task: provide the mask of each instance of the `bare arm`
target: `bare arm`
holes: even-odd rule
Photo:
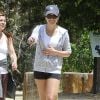
[[[12,66],[12,70],[17,70],[17,58],[13,44],[13,41],[11,37],[9,38],[8,39],[8,52],[11,59]]]
[[[54,56],[65,57],[69,57],[71,54],[71,47],[69,39],[69,35],[67,34],[67,30],[66,33],[63,37],[64,37],[63,47],[62,50],[58,50],[53,47],[49,45],[48,48],[44,49],[43,52],[44,55],[49,55]]]
[[[30,46],[30,47],[36,43],[37,43],[39,32],[39,28],[40,30],[41,25],[37,25],[33,30],[31,35],[28,39],[28,43]]]
[[[57,50],[52,47],[50,47],[45,49],[41,52],[45,55],[57,56],[62,57],[69,57],[71,53],[70,51],[61,51]]]

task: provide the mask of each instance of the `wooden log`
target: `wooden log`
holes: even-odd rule
[[[24,75],[23,89],[23,100],[38,100],[37,88],[36,87],[34,79],[33,72],[26,72]]]
[[[78,93],[82,92],[82,86],[81,75],[77,74],[79,73],[73,72],[64,72],[62,78],[62,84],[63,92],[70,93]]]
[[[62,83],[61,81],[62,84],[63,92],[68,93],[82,93],[91,92],[93,83],[93,74],[89,73],[85,73],[73,72],[64,72],[62,76],[62,81],[61,79]]]
[[[84,93],[91,92],[92,91],[93,83],[93,73],[83,73],[83,82],[82,89],[83,87],[82,92]]]

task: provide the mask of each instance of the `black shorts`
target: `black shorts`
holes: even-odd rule
[[[47,79],[52,78],[60,80],[61,78],[61,74],[48,73],[42,72],[34,71],[34,78],[37,79]]]

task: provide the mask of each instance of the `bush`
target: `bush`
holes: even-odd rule
[[[71,44],[72,48],[72,53],[70,57],[68,58],[64,58],[63,69],[62,71],[70,71],[85,72],[91,72],[93,68],[93,58],[92,57],[90,43],[89,34],[88,33],[90,32],[85,32],[82,34],[81,35],[80,39],[78,39],[77,43],[73,43]]]

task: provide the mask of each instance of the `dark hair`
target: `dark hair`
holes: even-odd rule
[[[7,37],[8,38],[12,37],[11,38],[13,37],[12,32],[8,32],[5,30],[3,32]]]
[[[5,31],[7,30],[3,30],[4,33],[7,37],[8,38],[12,37],[12,33],[10,32]],[[4,10],[4,9],[0,8],[0,16],[5,16],[6,18],[6,14]]]
[[[0,16],[6,16],[6,13],[5,13],[4,9],[0,8]]]

